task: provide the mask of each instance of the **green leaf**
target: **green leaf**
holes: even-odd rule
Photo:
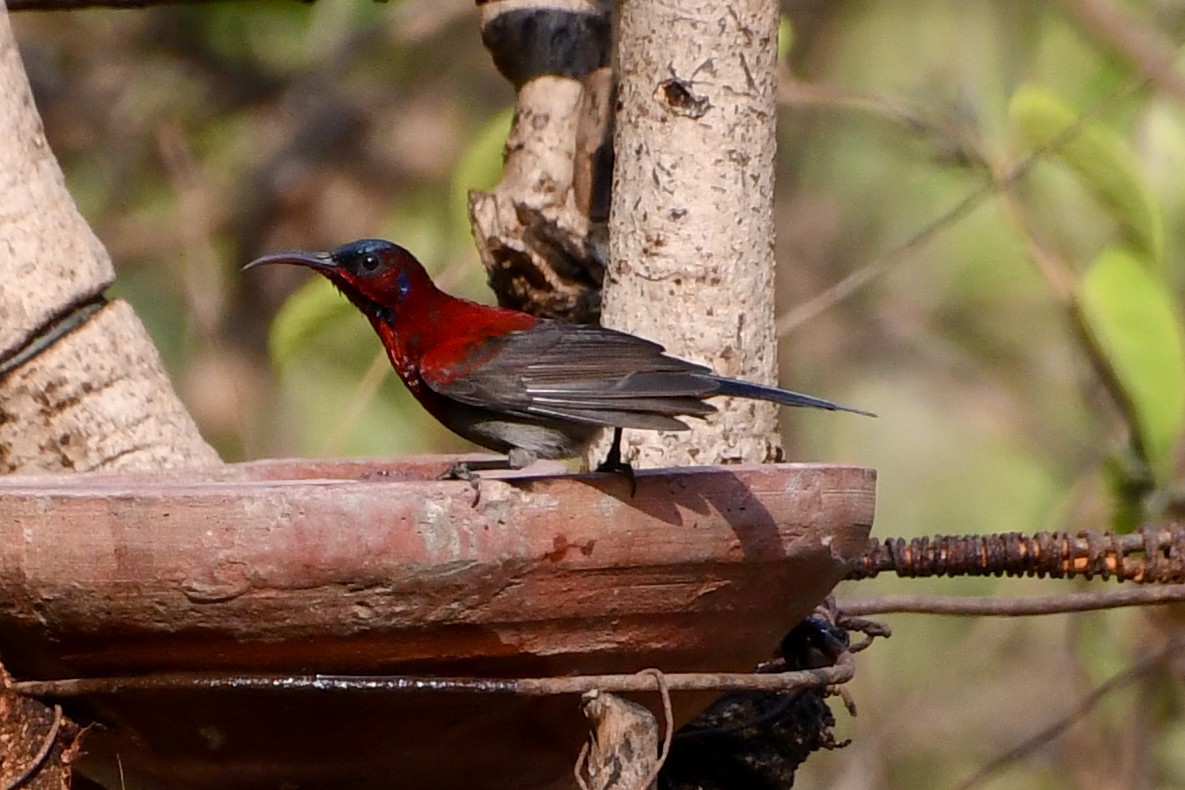
[[[269,331],[269,352],[274,364],[281,369],[285,368],[297,353],[306,346],[313,337],[324,331],[327,326],[355,314],[353,306],[337,292],[325,278],[315,277],[292,294],[277,313]]]
[[[1185,346],[1180,311],[1166,283],[1129,251],[1114,249],[1103,252],[1093,263],[1080,282],[1079,301],[1086,324],[1115,373],[1135,412],[1138,430],[1150,464],[1158,471],[1164,470],[1185,424]]]
[[[1061,98],[1040,86],[1024,86],[1016,92],[1010,104],[1010,116],[1025,143],[1035,150],[1053,146],[1053,151],[1080,176],[1121,225],[1129,243],[1154,262],[1161,262],[1164,242],[1163,219],[1159,208],[1136,166],[1134,158],[1123,139],[1109,128],[1092,121],[1083,122],[1077,132],[1067,137],[1068,130],[1079,124],[1079,113]]]

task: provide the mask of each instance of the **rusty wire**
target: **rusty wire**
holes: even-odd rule
[[[650,788],[657,780],[658,776],[669,757],[675,730],[675,725],[669,687],[665,675],[660,670],[652,669],[643,670],[641,674],[649,674],[654,677],[662,702],[664,717],[664,735],[658,759],[645,786]]]
[[[957,616],[981,616],[1014,617],[1074,613],[1126,607],[1154,605],[1185,601],[1185,584],[1165,584],[1049,595],[1014,597],[998,597],[922,595],[890,595],[846,601],[840,605],[845,614],[857,616],[899,613]]]
[[[1175,524],[1164,527],[1150,527],[1133,534],[1044,532],[1031,535],[1016,533],[926,537],[909,540],[899,538],[871,541],[847,578],[852,579],[871,578],[883,572],[893,572],[903,577],[952,576],[1019,576],[1065,578],[1075,577],[1111,579],[1141,583],[1185,583],[1185,527]]]
[[[11,684],[11,690],[30,696],[59,698],[132,692],[207,691],[327,691],[371,693],[441,692],[538,696],[585,693],[594,690],[610,692],[644,692],[656,690],[651,669],[641,673],[558,677],[502,679],[494,678],[440,678],[404,676],[289,675],[279,674],[225,675],[185,672],[129,676],[16,681]],[[664,673],[665,686],[671,691],[765,691],[780,692],[845,683],[854,676],[854,663],[849,653],[843,652],[833,666],[776,673]]]

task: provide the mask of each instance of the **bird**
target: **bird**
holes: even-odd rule
[[[680,431],[690,429],[683,417],[702,418],[718,410],[705,399],[729,396],[873,416],[870,412],[804,394],[718,375],[706,366],[670,356],[661,344],[632,334],[596,325],[569,323],[455,297],[439,289],[416,257],[403,247],[383,239],[359,239],[327,252],[296,250],[264,255],[243,266],[244,271],[263,265],[286,264],[309,268],[328,279],[369,320],[398,376],[423,407],[444,426],[474,444],[507,456],[503,464],[517,470],[537,460],[579,457],[603,428],[615,429],[607,459],[596,470],[632,474],[632,469],[621,460],[621,429]],[[446,475],[474,481],[473,463],[455,465]]]

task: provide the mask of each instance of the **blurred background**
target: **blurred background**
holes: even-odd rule
[[[1185,3],[1159,0],[1120,3],[902,0],[891,2],[785,2],[777,212],[783,385],[877,411],[878,421],[784,410],[784,429],[790,458],[864,464],[880,470],[877,536],[1109,528],[1112,516],[1108,469],[1125,459],[1125,426],[1088,362],[1055,290],[1036,264],[1023,224],[1076,273],[1125,235],[1124,220],[1066,162],[1049,156],[1016,183],[1023,223],[990,193],[962,217],[941,222],[942,215],[983,185],[990,167],[1018,162],[1032,144],[1009,107],[1025,84],[1048,90],[1114,138],[1163,223],[1160,273],[1179,321],[1185,266],[1185,104],[1166,90],[1128,90],[1138,71],[1089,10],[1101,7],[1168,43],[1185,39]],[[452,293],[492,302],[467,224],[466,192],[496,183],[514,95],[480,44],[477,10],[466,0],[401,0],[394,2],[239,2],[135,10],[13,14],[13,22],[46,128],[79,206],[117,263],[115,294],[131,301],[146,324],[186,405],[226,461],[272,456],[387,455],[466,449],[418,408],[391,372],[368,325],[321,279],[283,267],[241,275],[238,267],[262,253],[291,248],[325,249],[362,236],[388,237],[410,247]],[[853,692],[861,715],[837,714],[849,748],[813,757],[799,776],[802,788],[955,787],[992,759],[1072,710],[1090,690],[1172,636],[1180,612],[1162,609],[1010,620],[893,616],[894,637],[860,656]],[[976,786],[996,788],[1185,788],[1185,725],[1181,675],[1160,670],[1143,674],[1032,755]],[[909,581],[883,579],[841,587],[847,598],[894,592],[1002,595],[1069,591],[1075,583],[1031,580]],[[840,299],[827,296],[828,287],[872,265],[878,276]],[[1181,478],[1179,441],[1160,472],[1166,485]],[[917,245],[909,240],[931,225],[935,231]]]

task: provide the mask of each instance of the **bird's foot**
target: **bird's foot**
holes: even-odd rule
[[[459,480],[468,482],[474,491],[474,497],[470,507],[475,507],[479,504],[481,495],[480,483],[481,479],[478,473],[473,466],[482,462],[456,462],[444,472],[437,476],[436,480]]]
[[[623,461],[621,455],[621,449],[622,429],[615,427],[613,440],[605,460],[595,468],[595,472],[624,475],[629,482],[631,499],[636,493],[637,486],[633,466]]]
[[[479,504],[481,493],[480,487],[481,477],[478,473],[484,471],[511,470],[520,469],[533,463],[535,459],[534,454],[513,447],[506,458],[485,459],[456,462],[436,478],[440,480],[461,480],[469,482],[474,491],[473,508]]]
[[[615,462],[611,462],[607,459],[596,467],[595,472],[602,473],[624,475],[629,482],[631,499],[636,493],[637,485],[633,467],[628,463],[619,460]]]

